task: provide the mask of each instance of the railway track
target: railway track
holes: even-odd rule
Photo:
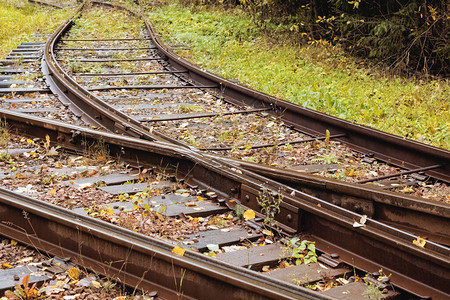
[[[261,210],[262,199],[273,201],[283,199],[279,206],[280,212],[275,218],[273,225],[282,232],[294,235],[301,234],[298,239],[315,241],[321,264],[312,264],[309,274],[306,263],[295,267],[298,273],[289,268],[274,270],[272,269],[281,258],[286,258],[289,265],[290,253],[275,250],[282,248],[293,250],[296,246],[289,244],[264,233],[267,225],[264,221],[264,215],[257,214],[257,221],[240,224],[236,229],[228,227],[214,229],[227,236],[234,236],[234,240],[220,244],[214,237],[214,233],[208,234],[197,233],[185,239],[187,243],[167,243],[147,239],[146,243],[160,246],[167,251],[177,245],[181,247],[213,252],[217,260],[225,260],[224,265],[217,265],[209,261],[202,265],[202,278],[207,277],[211,282],[206,284],[202,281],[198,286],[191,284],[200,273],[195,273],[194,265],[198,263],[194,260],[187,264],[190,268],[184,268],[187,260],[197,256],[189,251],[182,259],[173,254],[161,254],[156,248],[143,250],[138,246],[142,259],[142,253],[151,253],[161,259],[157,264],[161,269],[155,268],[152,273],[165,274],[164,278],[148,275],[136,261],[125,264],[132,265],[123,280],[133,285],[141,281],[141,285],[152,288],[158,287],[167,298],[180,294],[177,284],[190,277],[188,290],[183,290],[186,296],[197,298],[207,295],[215,294],[213,290],[206,291],[205,285],[210,285],[214,289],[223,284],[223,274],[227,274],[227,281],[230,286],[237,287],[246,293],[269,297],[325,297],[329,294],[334,297],[346,295],[359,296],[368,287],[360,281],[356,281],[350,285],[342,284],[339,279],[348,280],[354,266],[356,270],[352,280],[358,276],[363,277],[363,273],[373,273],[382,266],[385,272],[392,272],[391,280],[396,291],[389,290],[389,285],[379,286],[379,290],[385,289],[389,296],[405,295],[410,294],[421,297],[428,295],[438,298],[448,293],[442,279],[448,275],[448,248],[430,241],[422,248],[411,243],[418,238],[369,218],[366,224],[361,221],[361,214],[377,218],[386,223],[391,222],[397,225],[403,222],[403,226],[413,232],[420,228],[411,229],[414,218],[421,218],[423,224],[433,222],[426,229],[422,228],[421,236],[425,235],[443,244],[448,240],[445,229],[448,222],[448,206],[436,204],[429,201],[386,191],[375,190],[370,187],[324,179],[297,172],[265,167],[235,159],[243,157],[242,152],[262,147],[280,148],[292,145],[297,145],[296,141],[303,139],[313,147],[323,148],[327,151],[336,151],[344,146],[332,140],[338,136],[332,134],[322,142],[314,136],[312,141],[296,128],[284,126],[288,121],[279,115],[271,116],[272,110],[267,105],[256,104],[257,108],[242,105],[237,108],[227,104],[237,100],[230,100],[230,87],[212,89],[221,85],[216,82],[196,83],[198,70],[187,68],[178,58],[176,63],[160,49],[159,55],[155,48],[159,42],[149,45],[147,36],[137,38],[128,36],[111,38],[100,40],[96,38],[89,42],[85,36],[81,42],[79,38],[66,37],[62,38],[57,35],[66,31],[72,23],[68,22],[52,36],[46,46],[45,57],[52,78],[47,78],[51,88],[56,94],[65,95],[66,106],[80,118],[73,121],[81,121],[106,131],[111,131],[146,139],[151,141],[136,140],[132,138],[120,137],[107,133],[101,133],[79,127],[63,125],[56,122],[31,117],[27,118],[21,114],[8,111],[0,111],[11,127],[23,134],[32,132],[44,141],[47,134],[51,141],[56,141],[65,148],[72,151],[80,151],[89,139],[92,146],[95,140],[101,139],[108,147],[112,156],[116,155],[142,169],[159,169],[159,173],[171,173],[173,182],[164,187],[166,192],[161,195],[151,195],[149,202],[140,204],[139,213],[154,212],[153,216],[165,212],[164,217],[175,217],[183,222],[186,215],[196,218],[207,218],[212,214],[222,213],[221,219],[226,221],[231,209],[237,210],[236,203],[244,209],[250,208],[257,212]],[[197,144],[186,145],[191,139],[184,137],[180,138],[179,128],[200,128],[207,122],[185,122],[193,117],[197,120],[214,118],[213,124],[225,125],[231,127],[240,122],[247,125],[243,128],[238,126],[234,131],[242,130],[253,125],[248,119],[257,119],[261,128],[256,134],[263,134],[265,129],[272,127],[274,132],[282,132],[285,136],[280,144],[280,136],[272,136],[265,142],[257,141],[249,148],[245,144],[252,140],[246,137],[244,145],[234,144],[239,138],[219,140],[220,149],[203,136],[194,136],[193,139]],[[49,231],[55,233],[52,241],[39,242],[46,251],[62,252],[75,257],[81,262],[88,259],[90,268],[105,271],[107,266],[98,262],[100,258],[94,249],[99,241],[91,240],[86,253],[73,243],[65,249],[55,250],[54,245],[61,243],[62,231],[86,246],[89,241],[89,237],[77,237],[75,232],[68,234],[67,226],[58,228],[54,219],[55,228]],[[132,70],[128,67],[118,71],[112,69],[106,77],[99,73],[92,75],[92,73],[74,74],[73,69],[64,71],[64,67],[77,62],[85,63],[88,59],[92,64],[105,63],[117,64],[130,59],[116,54],[115,58],[110,58],[111,53],[121,52],[127,47],[133,49],[132,53],[143,50],[146,57],[133,58],[136,62],[147,61],[146,70]],[[4,205],[5,210],[11,211],[11,218],[7,223],[26,228],[26,220],[17,221],[17,213],[27,205],[33,206],[31,199],[17,197],[5,191],[2,198],[17,202],[26,201],[14,208]],[[111,77],[116,78],[126,72],[127,85],[111,85],[117,81],[100,80],[103,86],[89,86],[90,79],[82,87],[79,82],[80,78]],[[321,289],[317,283],[324,285],[334,282],[337,286],[319,295],[303,288],[297,288],[291,293],[293,286],[292,279],[298,279],[297,284],[304,286],[309,285]],[[78,226],[77,233],[84,232],[103,238],[99,249],[108,249],[110,241],[106,241],[104,234],[91,233],[98,229],[81,227],[75,220],[80,217],[80,210],[72,219]],[[142,239],[142,235],[127,231],[113,226],[107,228],[122,240],[131,240]],[[300,185],[304,189],[313,194],[332,198],[332,202],[348,208],[352,208],[359,213],[351,212],[304,193],[299,189]],[[111,263],[114,257],[128,257],[125,253],[137,245],[122,243],[122,253],[107,253]],[[41,214],[34,210],[27,209],[33,216],[35,222],[49,222],[50,218],[42,208]],[[247,248],[243,252],[223,252],[223,246],[229,243]],[[78,54],[90,51],[108,53],[101,58],[83,56],[79,59]],[[443,150],[421,145],[436,156],[445,158],[447,153]],[[119,274],[124,267],[122,261],[109,268],[110,274]],[[22,232],[21,240],[25,242],[32,234],[38,243],[39,234],[32,232],[28,229],[28,233]],[[114,181],[105,184],[122,192],[131,186],[114,186],[122,180]],[[176,271],[168,272],[163,265],[167,265],[167,261],[172,261],[176,258]],[[262,248],[242,244],[243,240],[250,241],[254,239],[259,240]],[[85,207],[92,214],[101,215],[102,207]],[[149,76],[142,85],[135,84],[136,76]],[[409,220],[399,220],[395,209],[408,216]],[[81,48],[72,44],[81,43],[94,43],[90,46],[83,45],[84,50],[69,50]],[[358,157],[374,164],[372,154]],[[108,203],[113,212],[121,207],[119,203]],[[227,271],[233,263],[240,265],[231,271],[235,273],[232,277]],[[228,150],[228,156],[217,156],[212,154]],[[7,224],[3,229],[12,235],[14,230]],[[378,286],[378,278],[383,279],[383,274],[374,274],[375,282]],[[372,246],[362,245],[355,245],[354,241],[363,241]],[[81,213],[83,221],[93,222],[91,218],[85,216]],[[242,271],[250,265],[254,266],[254,271]],[[336,232],[347,237],[345,241],[341,241]],[[382,249],[386,255],[380,256],[375,249]],[[141,190],[131,190],[130,194],[144,191],[141,183]],[[147,57],[149,53],[161,58],[151,59]],[[418,265],[421,271],[411,270],[413,265]],[[226,108],[217,108],[217,102],[223,103]],[[170,108],[175,107],[176,116],[168,117],[173,112]],[[112,223],[110,216],[102,215],[105,220]],[[64,52],[70,52],[70,60],[64,57]],[[179,197],[194,197],[191,202]],[[271,179],[281,180],[288,185],[281,184]],[[271,288],[261,288],[261,282],[267,285]],[[353,227],[356,220],[362,227]],[[328,170],[330,163],[320,167]],[[166,77],[153,80],[158,75],[163,75]],[[232,219],[239,219],[237,213],[235,212]],[[255,271],[265,271],[270,270],[262,275]],[[310,274],[315,273],[320,275],[318,279]],[[56,42],[59,38],[62,43],[57,47]],[[265,257],[259,253],[273,253]],[[189,195],[179,195],[178,190]],[[226,241],[226,238],[220,237],[218,241]],[[128,45],[135,42],[144,44],[137,46],[136,44]],[[145,111],[139,111],[139,106],[144,107]],[[212,251],[206,245],[214,245]],[[271,277],[283,279],[283,283]],[[174,69],[181,64],[183,69]],[[330,277],[330,282],[325,281],[325,277]],[[168,96],[163,92],[174,92]],[[106,103],[108,99],[115,107]],[[202,147],[199,143],[204,143],[208,147]],[[144,183],[148,189],[152,184]],[[235,275],[240,273],[246,273],[240,277]],[[448,168],[444,165],[435,169]],[[324,193],[323,186],[329,189]],[[39,213],[45,220],[38,218]],[[137,71],[141,74],[129,74]],[[94,181],[103,179],[94,177]],[[62,216],[67,211],[61,210]],[[205,260],[204,256],[200,255],[201,260]],[[183,268],[187,274],[182,275]],[[330,152],[322,152],[326,156]],[[189,80],[185,75],[191,75]],[[406,260],[412,260],[406,265]],[[250,285],[242,284],[248,281]],[[204,295],[198,289],[203,289]],[[222,81],[222,85],[229,84]],[[406,211],[406,207],[413,208]],[[420,283],[413,282],[412,278]],[[158,181],[152,180],[156,185]],[[102,224],[97,226],[110,226]],[[295,272],[290,275],[288,271]],[[175,275],[175,288],[173,281]],[[118,104],[119,101],[127,102]],[[332,128],[326,127],[332,132]],[[197,149],[203,148],[203,152]],[[409,187],[403,184],[403,188]],[[148,211],[144,204],[148,205]],[[220,250],[216,251],[216,245]],[[167,198],[171,199],[168,204]],[[172,287],[172,291],[167,290]]]

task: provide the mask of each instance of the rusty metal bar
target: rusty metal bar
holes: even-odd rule
[[[197,89],[208,88],[218,88],[218,85],[135,85],[131,86],[116,86],[96,87],[88,88],[89,91],[97,91],[108,90],[129,89],[194,89],[199,88]]]
[[[158,47],[160,52],[166,56],[168,62],[173,68],[188,69],[191,78],[198,84],[221,84],[221,94],[227,101],[240,105],[248,105],[256,107],[266,107],[270,104],[273,108],[273,114],[280,116],[283,122],[313,136],[320,136],[327,130],[337,133],[346,133],[346,137],[338,139],[354,150],[365,153],[373,153],[375,158],[399,166],[413,169],[432,165],[441,164],[441,168],[427,171],[428,175],[450,183],[450,154],[448,150],[442,149],[383,132],[378,130],[344,120],[288,102],[234,83],[209,72],[204,71],[173,53],[169,49],[156,34],[151,24],[146,20],[146,25],[152,39],[152,43]]]
[[[111,62],[130,61],[149,61],[160,60],[164,60],[164,57],[149,57],[147,58],[140,58],[124,59],[126,58],[120,59],[70,59],[70,61],[83,62],[100,62],[98,63],[105,62]],[[59,61],[65,61],[65,59],[56,59]]]
[[[125,76],[131,76],[148,75],[169,74],[175,74],[186,73],[189,71],[185,70],[187,71],[160,71],[144,72],[140,72],[120,73],[80,73],[76,74],[77,76],[86,77],[97,77],[95,76],[102,77]]]
[[[156,47],[146,47],[126,48],[59,48],[57,47],[53,50],[64,51],[129,51],[142,50],[146,50],[159,49]]]
[[[74,149],[81,147],[82,137],[88,141],[102,139],[108,146],[113,156],[121,152],[121,158],[127,161],[138,161],[143,165],[169,166],[188,182],[216,189],[216,194],[239,199],[243,205],[259,211],[256,200],[262,187],[274,191],[282,190],[283,198],[280,214],[276,216],[276,220],[283,221],[286,226],[300,230],[306,234],[310,233],[318,238],[322,238],[347,251],[356,261],[362,256],[371,261],[374,266],[380,266],[393,271],[393,278],[398,275],[407,278],[400,283],[400,287],[413,290],[421,296],[438,296],[449,292],[449,288],[444,282],[443,278],[448,278],[450,270],[449,249],[428,240],[424,250],[411,242],[417,237],[369,218],[365,227],[358,228],[353,227],[354,220],[359,220],[360,215],[341,208],[309,195],[243,169],[238,173],[222,162],[207,159],[196,152],[173,144],[146,141],[114,134],[100,132],[37,117],[27,117],[24,122],[18,122],[23,114],[0,110],[2,116],[6,118],[9,126],[18,132],[26,134],[30,132],[39,137],[49,135],[52,141],[59,140],[62,146]],[[80,132],[78,140],[73,138],[72,132]]]
[[[296,144],[310,142],[315,141],[324,140],[327,138],[325,137],[317,137],[315,138],[311,138],[293,141],[291,142],[286,142],[275,144],[267,144],[251,146],[251,149],[258,149],[267,147],[282,146],[289,144]],[[206,151],[228,151],[234,149],[244,149],[248,146],[241,146],[236,148],[232,147],[209,148],[199,148],[199,150]],[[343,137],[347,134],[337,134],[335,135],[331,135],[330,138],[331,139],[342,137]]]
[[[193,113],[191,117],[190,114],[182,115],[174,117],[168,118],[146,119],[140,121],[147,122],[153,122],[168,121],[172,121],[190,119],[201,118],[214,117],[224,115],[246,114],[257,112],[260,112],[270,110],[268,109],[253,109],[251,110],[243,110],[232,112],[207,113],[202,113],[194,114]],[[153,117],[157,117],[160,115],[156,115]]]
[[[365,180],[356,181],[356,183],[360,183],[359,184],[377,181],[390,178],[396,177],[400,176],[414,173],[419,172],[435,169],[442,167],[442,165],[435,165],[431,166],[425,167],[404,171],[398,173],[381,176],[372,178],[365,179]]]
[[[112,38],[110,39],[60,39],[61,42],[75,42],[92,41],[126,41],[145,40],[150,40],[146,38]]]
[[[186,252],[183,257],[170,252],[175,245],[145,236],[96,219],[80,215],[65,209],[2,189],[0,189],[0,210],[3,214],[0,230],[4,235],[34,247],[49,254],[64,257],[70,257],[73,262],[131,286],[135,288],[150,291],[156,290],[160,299],[204,299],[220,290],[221,292],[217,299],[233,299],[237,290],[244,299],[296,299],[300,298],[314,299],[318,296],[323,299],[329,299],[304,288],[293,286],[275,279],[271,279],[254,272],[213,260],[207,260],[202,253]],[[190,282],[181,286],[180,282]]]

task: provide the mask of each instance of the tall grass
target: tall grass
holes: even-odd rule
[[[4,57],[21,42],[28,41],[29,36],[34,33],[50,33],[54,30],[66,19],[71,15],[71,9],[58,9],[47,7],[43,7],[30,4],[26,1],[22,0],[2,0],[0,3],[0,57]]]
[[[253,24],[250,18],[238,10],[224,11],[218,9],[211,11],[197,7],[190,9],[177,4],[171,4],[149,10],[148,15],[167,43],[189,45],[191,50],[178,52],[190,60],[229,79],[237,79],[244,84],[261,91],[309,108],[384,131],[444,148],[450,149],[450,92],[448,80],[415,80],[389,76],[378,68],[362,67],[361,62],[347,56],[337,47],[332,47],[324,42],[306,45],[288,41],[275,43],[272,37],[278,34],[286,36],[286,28],[272,24],[265,24],[264,31]]]

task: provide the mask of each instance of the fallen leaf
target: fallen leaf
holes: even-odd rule
[[[354,169],[351,169],[351,170],[347,172],[346,176],[349,176],[350,177],[354,175]]]
[[[72,280],[78,280],[79,278],[80,273],[78,268],[76,267],[74,267],[70,269],[69,268],[68,275]]]
[[[211,251],[219,251],[219,245],[217,244],[207,244],[207,248]]]
[[[263,265],[262,272],[268,272],[270,270],[270,266],[266,265],[264,267]]]
[[[413,193],[414,191],[415,190],[410,187],[406,187],[402,189],[401,192],[408,193]]]
[[[51,191],[48,191],[48,194],[51,195],[55,195],[56,193],[56,189],[52,189]]]
[[[194,202],[186,202],[185,205],[187,207],[193,207],[198,205]]]
[[[255,213],[254,211],[250,209],[251,210],[246,210],[243,215],[244,219],[247,220],[251,220],[255,218]]]
[[[426,240],[422,238],[418,237],[417,239],[413,240],[413,244],[414,244],[422,248],[424,248],[424,247],[426,244]]]
[[[6,268],[13,268],[13,266],[7,263],[3,263],[2,266]]]
[[[179,189],[174,193],[181,194],[188,193],[189,191],[185,189]]]
[[[33,260],[33,257],[28,257],[21,259],[15,262],[18,263],[24,263],[29,262]]]
[[[362,215],[359,222],[355,221],[353,225],[353,227],[356,227],[354,228],[365,226],[365,224],[367,220],[367,215]]]
[[[174,247],[172,251],[172,252],[181,256],[184,256],[185,252],[185,249],[177,246],[178,247]]]
[[[266,229],[265,229],[261,232],[265,235],[272,236],[275,235],[270,231]]]
[[[59,154],[57,150],[56,151],[55,147],[53,147],[46,153],[48,157],[49,156],[57,156]]]
[[[17,245],[17,241],[13,240],[11,240],[10,244],[11,242],[11,245]]]
[[[94,280],[92,281],[91,282],[92,287],[97,288],[101,288],[102,286],[100,285],[102,284],[97,281]]]

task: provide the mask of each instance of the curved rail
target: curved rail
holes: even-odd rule
[[[413,169],[424,168],[437,165],[441,167],[425,172],[431,176],[450,183],[450,151],[403,138],[368,127],[356,124],[322,113],[293,104],[288,102],[237,84],[203,70],[174,54],[161,40],[156,34],[151,24],[146,20],[146,26],[151,35],[153,42],[167,58],[169,63],[174,69],[189,70],[188,76],[198,83],[206,85],[217,84],[221,86],[221,95],[231,102],[240,105],[244,104],[259,108],[271,107],[275,115],[280,116],[285,123],[305,133],[318,137],[323,136],[327,129],[334,135],[343,134],[346,136],[335,139],[348,145],[353,149],[365,153],[372,153],[376,158],[398,166]]]
[[[446,226],[449,217],[448,208],[444,205],[434,204],[423,199],[412,197],[405,195],[400,196],[393,193],[380,191],[374,188],[324,179],[290,170],[283,170],[202,153],[213,160],[229,165],[238,166],[275,180],[279,180],[292,187],[297,188],[322,198],[331,199],[331,202],[360,213],[370,216],[376,216],[387,223],[401,225],[405,229],[421,234],[425,233],[434,240],[446,244],[450,244]],[[93,116],[92,120],[103,125],[111,131],[129,134],[150,140],[161,140],[185,146],[183,143],[153,131],[150,134],[150,129],[94,96],[68,76],[58,63],[53,50],[54,46],[64,33],[68,31],[73,22],[72,20],[62,26],[48,41],[46,47],[46,58],[53,67],[51,76],[53,90],[63,89],[65,93],[59,92],[65,97],[69,97],[80,106],[84,107],[89,115]],[[268,96],[233,84],[211,74],[205,72],[179,58],[169,51],[155,35],[150,24],[146,20],[146,25],[152,36],[153,40],[165,57],[177,61],[171,64],[176,68],[182,65],[183,72],[187,69],[194,80],[198,80],[199,76],[211,78],[226,86],[225,93],[238,89],[242,95],[233,99],[246,98],[248,94]],[[275,110],[285,108],[290,105],[298,110],[302,108],[277,99]],[[397,213],[392,213],[398,209],[409,212],[400,219]],[[436,148],[442,157],[444,150]],[[95,2],[93,3],[110,6],[110,4]],[[198,152],[197,148],[185,147]],[[371,128],[366,128],[369,132],[374,132]],[[202,83],[211,84],[210,80]],[[257,97],[251,101],[256,103]],[[445,159],[440,164],[445,163]],[[130,13],[134,13],[126,9]]]
[[[137,157],[142,164],[176,166],[177,172],[185,176],[187,180],[205,187],[213,187],[219,194],[229,198],[238,198],[246,206],[257,209],[257,197],[262,187],[275,191],[282,190],[284,199],[278,221],[283,222],[282,227],[287,232],[303,232],[312,236],[319,248],[338,251],[344,261],[367,270],[377,270],[380,265],[393,274],[392,281],[402,288],[422,296],[442,296],[449,292],[445,282],[450,270],[449,249],[432,242],[427,243],[425,249],[412,245],[412,240],[418,237],[370,219],[364,228],[353,228],[353,221],[359,219],[361,215],[336,206],[302,192],[294,187],[285,186],[251,171],[252,164],[239,163],[249,169],[236,170],[237,162],[204,155],[197,150],[157,141],[162,140],[173,142],[151,133],[138,122],[111,108],[82,88],[62,70],[54,56],[53,47],[62,34],[70,28],[72,19],[61,26],[46,45],[45,56],[54,79],[59,88],[75,101],[84,100],[76,104],[97,116],[96,120],[108,130],[149,140],[147,141],[103,133],[35,118],[26,118],[22,115],[0,111],[1,115],[6,118],[9,124],[25,135],[32,131],[43,138],[48,133],[52,141],[59,141],[67,149],[78,150],[81,144],[81,137],[88,139],[103,139],[110,147],[112,154],[120,154],[122,158],[135,162]],[[206,73],[173,55],[153,34],[154,40],[175,68],[179,67],[188,68],[190,77],[205,85],[220,83],[225,87],[224,92],[229,101],[237,103],[251,103],[255,106],[263,106],[271,105],[276,112],[285,109],[284,115],[290,115],[294,120],[285,119],[285,123],[292,124],[303,131],[317,135],[329,128],[333,133],[341,133],[343,129],[351,129],[344,139],[353,142],[364,137],[371,140],[380,139],[385,145],[391,142],[402,146],[403,151],[416,148],[421,151],[421,155],[432,154],[432,160],[439,158],[439,164],[443,166],[435,177],[445,180],[439,172],[442,168],[448,180],[448,151],[405,140],[365,127],[356,125],[322,114],[308,110],[228,82],[214,75]],[[294,122],[297,112],[307,118],[318,115],[325,120]],[[363,143],[353,148],[370,152],[373,143]],[[63,237],[57,235],[55,244],[50,243],[47,251],[56,245],[62,244]],[[445,206],[441,211],[448,223],[448,211]],[[272,171],[274,177],[283,180],[283,174]],[[28,231],[21,239],[25,240],[35,233]],[[94,268],[99,257],[93,257],[90,262]],[[10,225],[6,224],[4,230],[13,233]],[[385,154],[373,151],[378,158],[382,158]],[[130,274],[129,278],[138,278],[146,274],[139,275]],[[332,182],[315,184],[331,187]],[[263,173],[263,169],[254,167],[255,172]],[[146,21],[149,32],[154,31]],[[306,123],[311,124],[309,128],[304,128]],[[27,211],[23,205],[18,208]],[[420,211],[425,205],[418,205]],[[257,102],[258,98],[267,102]],[[395,157],[391,162],[399,161]],[[72,248],[71,255],[76,255]],[[196,297],[195,290],[191,297]],[[10,197],[4,193],[4,198]],[[364,242],[372,246],[367,247]],[[237,97],[238,92],[243,94]],[[185,267],[194,268],[190,265]]]
[[[450,151],[413,141],[340,119],[290,103],[285,101],[231,82],[211,73],[205,71],[177,56],[159,39],[150,23],[144,18],[151,40],[163,55],[174,70],[187,71],[187,76],[196,83],[206,86],[220,86],[220,92],[229,102],[240,105],[244,104],[259,108],[272,108],[270,112],[281,117],[284,122],[302,132],[318,137],[328,130],[334,135],[339,136],[336,140],[343,142],[355,150],[365,153],[371,153],[376,158],[403,168],[424,170],[429,175],[446,182],[450,182]],[[64,33],[68,31],[73,23],[73,18],[60,27],[51,37],[48,41],[45,48],[45,59],[53,79],[58,87],[75,103],[110,131],[122,133],[151,140],[161,140],[180,145],[185,144],[157,132],[150,133],[150,129],[131,117],[113,108],[93,95],[73,80],[61,67],[56,59],[54,52],[54,46]],[[95,2],[94,3],[105,5],[105,3]],[[130,14],[135,13],[127,9]]]
[[[326,252],[338,252],[342,260],[365,270],[377,270],[381,266],[388,272],[392,272],[392,282],[405,290],[412,291],[422,297],[429,296],[441,296],[449,291],[444,279],[450,277],[450,249],[432,242],[427,242],[424,249],[414,245],[412,241],[418,237],[371,219],[367,219],[366,226],[358,228],[353,227],[354,220],[358,220],[362,216],[292,188],[245,170],[239,171],[207,159],[195,152],[183,147],[161,142],[153,142],[107,133],[103,133],[36,117],[29,117],[19,113],[0,111],[2,117],[6,117],[8,124],[17,131],[23,134],[33,129],[33,134],[44,138],[47,133],[52,141],[59,141],[63,147],[74,150],[82,148],[82,140],[90,142],[101,138],[109,148],[112,155],[120,155],[126,161],[137,161],[146,166],[166,166],[193,184],[214,189],[222,197],[240,199],[244,206],[257,207],[256,198],[262,188],[272,191],[282,191],[283,200],[277,220],[282,223],[281,228],[289,232],[302,232],[315,240],[318,248]]]

